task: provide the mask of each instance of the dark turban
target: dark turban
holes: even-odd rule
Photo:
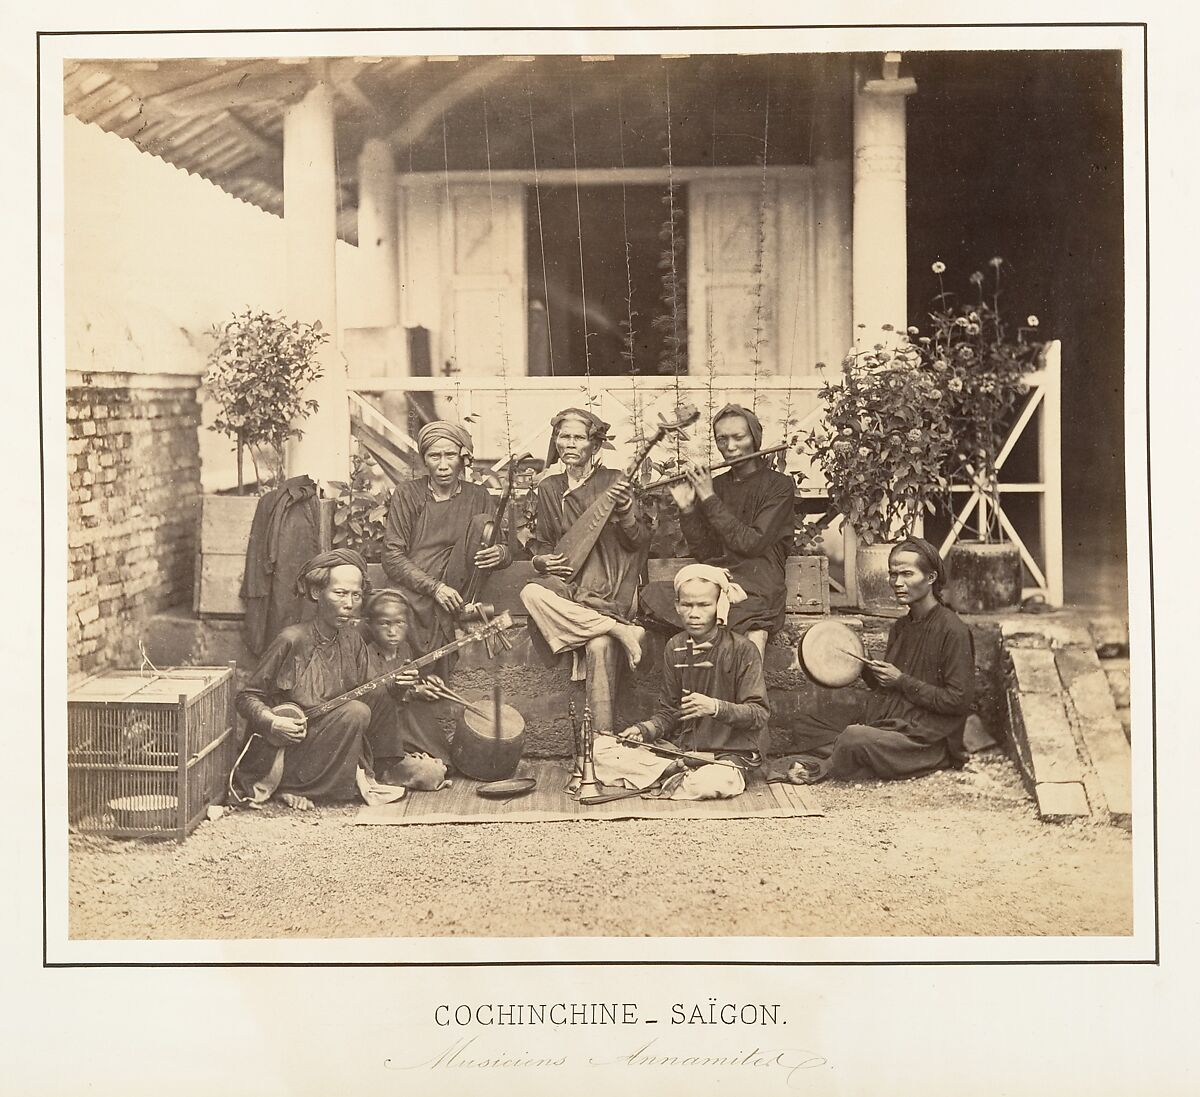
[[[297,593],[307,597],[310,593],[309,576],[315,572],[324,572],[326,578],[330,569],[337,566],[350,565],[356,567],[362,574],[366,586],[367,566],[362,556],[356,550],[340,548],[318,554],[306,562],[300,569],[296,584]]]
[[[418,451],[422,458],[436,442],[447,440],[458,446],[468,455],[473,454],[473,441],[469,433],[459,425],[444,421],[434,421],[423,426],[417,436]]]
[[[736,403],[728,403],[713,417],[712,424],[715,433],[716,424],[722,419],[728,416],[741,416],[747,424],[756,451],[760,449],[763,435],[762,424],[754,412]]]
[[[897,553],[903,551],[911,552],[918,556],[922,569],[926,575],[936,573],[937,577],[933,586],[933,594],[940,600],[946,577],[946,569],[942,558],[936,547],[926,539],[915,537],[903,540],[890,550],[889,559]]]
[[[614,449],[610,439],[610,425],[591,412],[584,409],[568,408],[556,414],[551,421],[551,434],[546,466],[553,464],[558,460],[556,445],[556,437],[562,422],[569,418],[575,418],[583,422],[587,430],[589,441],[599,449]]]

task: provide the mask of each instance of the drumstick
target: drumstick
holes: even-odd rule
[[[870,665],[874,663],[874,660],[869,659],[847,650],[843,649],[838,649],[841,653],[851,657],[865,664]]]
[[[438,688],[429,683],[424,683],[425,687],[436,695],[459,704],[465,708],[486,720],[491,719],[491,715],[481,708],[464,697],[446,688]]]

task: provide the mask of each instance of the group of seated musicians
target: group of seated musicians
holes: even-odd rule
[[[786,561],[793,535],[793,480],[754,457],[717,476],[689,463],[684,481],[670,487],[690,551],[700,563],[683,568],[673,579],[675,615],[684,627],[666,645],[659,707],[646,720],[617,728],[615,649],[633,669],[641,661],[646,632],[637,622],[639,583],[651,539],[649,523],[627,477],[600,462],[610,428],[589,410],[568,407],[552,419],[548,472],[537,485],[533,580],[520,591],[535,649],[550,659],[571,652],[574,681],[583,680],[595,727],[632,743],[665,743],[709,757],[721,770],[720,795],[735,795],[765,756],[769,711],[762,662],[767,638],[784,624]],[[322,554],[306,565],[298,583],[315,605],[314,620],[284,629],[267,650],[237,706],[256,735],[240,772],[249,797],[260,802],[277,791],[284,802],[303,808],[315,798],[355,798],[382,804],[401,797],[406,787],[436,788],[445,782],[450,747],[440,725],[411,702],[434,699],[454,664],[450,656],[422,680],[405,660],[445,644],[463,623],[462,575],[452,574],[472,520],[492,506],[487,490],[465,479],[473,442],[462,426],[434,421],[418,433],[418,449],[428,474],[397,487],[390,502],[384,541],[384,570],[394,587],[364,595],[367,569],[358,554],[344,549]],[[963,761],[962,725],[973,704],[974,667],[970,631],[939,599],[945,572],[940,556],[930,543],[914,538],[894,548],[888,565],[898,603],[909,610],[891,629],[886,657],[864,667],[863,680],[871,689],[860,723],[834,724],[818,713],[805,714],[796,728],[802,753],[789,763],[788,778],[800,784],[834,778],[914,776]],[[763,428],[752,411],[730,403],[713,418],[714,441],[726,461],[759,451]],[[398,669],[387,685],[307,722],[273,714],[279,700],[291,700],[306,710],[393,668]],[[606,493],[612,510],[583,560],[570,560],[558,549],[567,531]],[[508,567],[512,555],[502,542],[467,555],[484,572]]]

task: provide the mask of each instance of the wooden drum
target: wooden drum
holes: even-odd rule
[[[496,729],[491,697],[477,700],[479,708],[488,711],[486,717],[476,710],[464,709],[459,716],[455,734],[450,747],[451,761],[454,767],[464,775],[485,782],[504,780],[513,776],[522,757],[525,737],[524,719],[516,709],[506,704],[500,705],[500,727]]]

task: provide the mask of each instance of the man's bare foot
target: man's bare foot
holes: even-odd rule
[[[641,643],[645,635],[645,629],[639,625],[617,623],[609,633],[620,642],[625,651],[630,667],[635,670],[642,657]]]
[[[313,802],[305,796],[286,792],[280,794],[280,800],[287,806],[296,810],[303,811],[312,810],[314,806]]]

